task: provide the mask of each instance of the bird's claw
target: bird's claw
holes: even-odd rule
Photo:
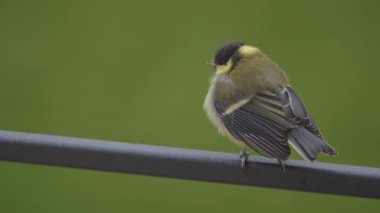
[[[278,161],[280,164],[282,168],[284,173],[286,172],[286,164],[284,160],[278,160]]]
[[[246,167],[247,169],[247,164],[248,156],[249,156],[247,152],[244,150],[243,149],[240,153],[241,168],[244,170]]]

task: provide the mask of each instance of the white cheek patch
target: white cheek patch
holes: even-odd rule
[[[217,66],[216,71],[218,74],[222,74],[227,73],[231,70],[233,64],[231,59],[229,59],[227,63],[225,65],[221,65]]]

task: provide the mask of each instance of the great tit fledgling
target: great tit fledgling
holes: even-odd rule
[[[215,73],[211,81],[211,85],[204,103],[204,108],[212,122],[218,129],[221,134],[226,136],[242,148],[240,153],[241,167],[245,167],[248,156],[247,149],[251,148],[263,156],[276,159],[284,166],[284,160],[288,159],[291,152],[289,144],[306,160],[314,161],[321,152],[331,155],[337,155],[336,150],[324,140],[319,129],[302,102],[290,85],[285,74],[278,65],[265,55],[257,48],[238,41],[225,44],[217,51],[214,59],[210,64],[215,68]]]

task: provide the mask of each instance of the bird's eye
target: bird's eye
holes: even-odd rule
[[[218,65],[226,65],[227,63],[234,54],[240,47],[244,45],[244,42],[239,41],[235,41],[226,44],[219,49],[217,51],[215,55],[214,63]]]

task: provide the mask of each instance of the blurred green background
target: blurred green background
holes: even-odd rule
[[[380,167],[380,138],[378,132],[380,116],[378,109],[380,72],[379,56],[380,48],[379,1],[231,1],[221,0],[212,2],[168,1],[0,1],[0,129],[131,142],[138,143],[238,153],[238,148],[220,136],[206,118],[202,105],[212,71],[206,64],[220,45],[231,40],[243,40],[260,48],[284,69],[316,120],[328,141],[338,149],[340,155],[336,158],[321,157],[321,161],[346,164]],[[12,163],[0,162],[0,212],[233,212],[296,212],[379,211],[380,202],[375,200],[334,196],[279,190],[169,179]]]

